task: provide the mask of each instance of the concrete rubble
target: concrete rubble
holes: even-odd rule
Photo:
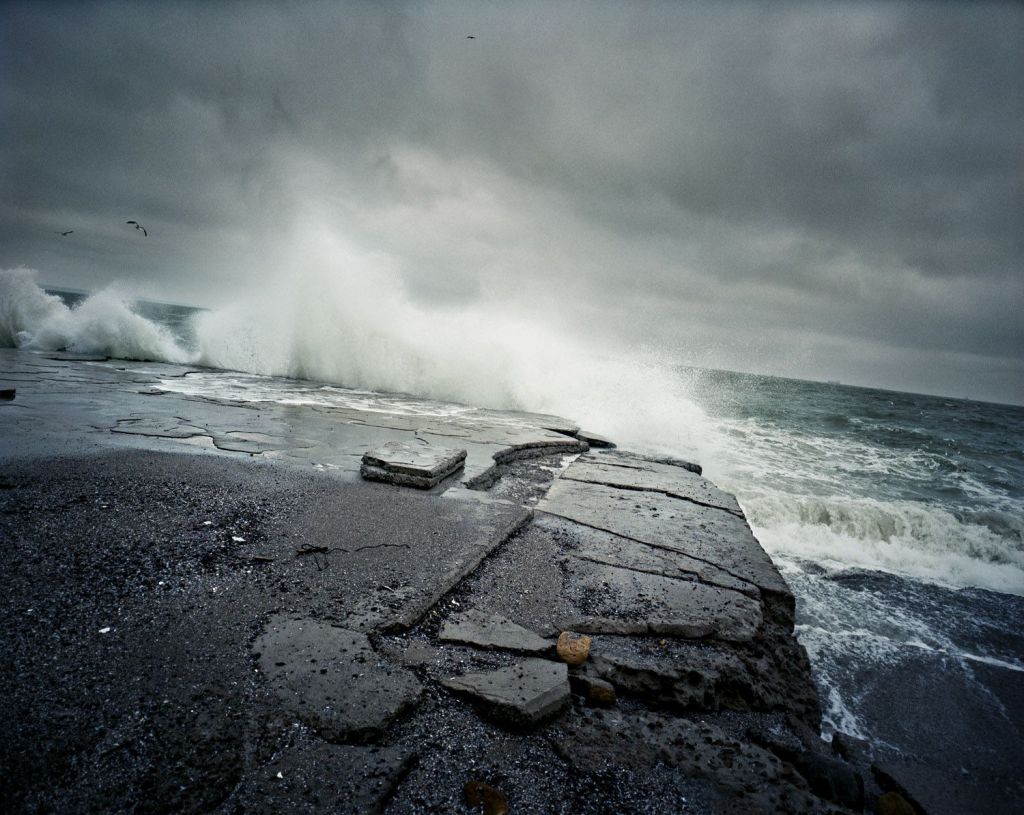
[[[1,759],[14,783],[0,800],[5,811],[131,809],[145,798],[173,811],[262,812],[467,812],[466,782],[488,785],[516,812],[813,812],[858,811],[883,793],[877,782],[818,738],[821,713],[806,654],[793,635],[794,596],[750,530],[736,499],[702,477],[694,463],[631,454],[559,417],[466,409],[440,416],[402,408],[402,396],[371,410],[257,403],[178,392],[167,383],[198,374],[184,367],[0,351],[0,386],[18,382],[18,408],[3,412],[0,532],[9,566],[2,611],[22,627],[5,641],[8,714],[0,715]],[[556,657],[555,641],[564,630],[590,637],[584,660],[570,666]]]
[[[410,444],[395,442],[388,443],[364,454],[362,458],[361,475],[368,479],[426,489],[433,487],[462,467],[466,459],[467,451],[463,449],[432,447],[415,447]]]

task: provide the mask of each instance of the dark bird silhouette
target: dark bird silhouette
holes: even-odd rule
[[[69,231],[64,231],[58,232],[56,233],[62,236],[67,236],[73,233],[75,231],[73,230],[67,230]]]
[[[467,35],[466,39],[475,39],[477,38],[473,35]]]
[[[148,233],[144,227],[136,221],[132,220],[127,220],[126,224],[134,225],[135,229],[143,232],[144,236],[148,237]]]

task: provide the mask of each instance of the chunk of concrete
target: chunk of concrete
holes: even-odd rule
[[[490,648],[532,653],[542,653],[550,649],[551,643],[528,629],[518,625],[502,616],[475,611],[470,611],[448,620],[440,632],[439,640],[462,643],[482,648]]]
[[[392,441],[365,453],[362,458],[361,475],[367,479],[426,489],[431,488],[463,466],[467,455],[467,450],[427,446],[414,446],[400,442]]]
[[[503,723],[515,726],[532,726],[558,713],[570,700],[570,690],[567,665],[542,659],[527,659],[506,668],[452,677],[441,681],[444,686],[458,693],[466,695],[483,706],[484,713]]]
[[[607,438],[599,434],[585,430],[580,430],[575,434],[578,439],[587,443],[592,448],[615,448],[616,444]]]
[[[416,702],[421,692],[420,683],[406,670],[383,665],[364,634],[335,627],[313,620],[278,617],[271,620],[252,648],[258,656],[260,668],[289,712],[318,730],[326,740],[337,742],[370,740],[377,737],[389,722]]]

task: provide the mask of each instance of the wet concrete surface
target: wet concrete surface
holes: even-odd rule
[[[571,420],[494,412],[443,416],[223,400],[165,391],[160,383],[192,374],[174,366],[0,352],[0,387],[17,387],[17,400],[0,406],[0,540],[4,541],[0,641],[0,804],[4,811],[315,812],[472,812],[462,792],[468,780],[489,783],[505,795],[513,812],[836,811],[842,806],[813,792],[828,788],[748,735],[769,730],[804,755],[830,752],[817,736],[820,714],[805,654],[792,635],[792,597],[728,497],[686,469],[615,451],[588,453]],[[426,491],[365,480],[358,474],[363,454],[388,442],[467,450],[465,468]],[[490,716],[486,677],[517,677],[533,695],[537,716]],[[471,637],[447,642],[438,635],[466,618],[494,619],[531,649]],[[588,662],[568,669],[553,656],[559,630],[589,627],[594,639]],[[598,711],[580,692],[590,681],[613,686],[614,706]],[[566,703],[562,674],[576,680]],[[544,639],[552,650],[524,657]]]

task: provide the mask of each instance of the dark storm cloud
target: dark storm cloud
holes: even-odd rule
[[[637,341],[689,342],[708,351],[702,362],[801,375],[809,354],[849,357],[858,377],[875,363],[876,383],[897,384],[879,348],[933,367],[945,352],[952,368],[988,367],[1003,378],[1003,398],[1024,398],[1021,367],[1024,333],[1017,315],[1024,307],[1024,93],[1024,14],[1016,5],[952,4],[384,4],[30,4],[0,10],[3,206],[0,210],[0,265],[35,265],[59,282],[92,286],[116,276],[134,276],[186,301],[221,296],[258,276],[293,223],[314,210],[363,250],[385,253],[422,303],[504,298]],[[154,224],[151,243],[128,242],[120,228],[129,216]],[[74,227],[80,240],[53,245],[53,229]]]

